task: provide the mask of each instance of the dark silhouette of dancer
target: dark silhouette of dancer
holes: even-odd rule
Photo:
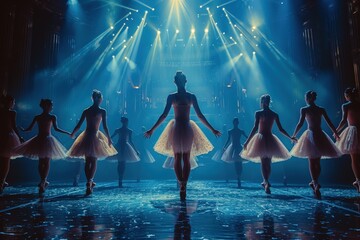
[[[344,93],[344,96],[347,101],[348,102],[342,105],[342,119],[339,124],[336,130],[338,132],[342,131],[340,138],[335,144],[340,150],[344,154],[349,154],[351,158],[352,162],[352,168],[354,175],[356,179],[353,185],[357,190],[360,194],[360,131],[360,104],[358,98],[358,91],[354,88],[347,88]],[[347,127],[343,130],[346,125],[347,123]]]
[[[39,115],[35,116],[28,128],[21,130],[26,131],[31,131],[37,122],[39,133],[38,131],[38,135],[25,142],[16,148],[14,150],[17,155],[23,156],[32,159],[39,159],[38,169],[41,180],[38,186],[39,188],[39,194],[44,193],[49,183],[47,179],[49,173],[50,165],[50,159],[57,160],[66,158],[66,150],[64,146],[55,138],[51,134],[51,129],[52,127],[58,132],[64,133],[69,135],[71,134],[67,131],[60,129],[57,124],[57,120],[56,116],[50,113],[53,108],[53,102],[49,99],[42,99],[40,102],[40,106],[44,111]]]
[[[75,127],[71,134],[72,138],[81,126],[84,120],[86,119],[86,130],[78,136],[68,152],[68,156],[76,158],[79,157],[85,157],[85,174],[87,179],[86,188],[86,194],[90,195],[93,191],[94,186],[96,185],[93,180],[96,171],[98,158],[103,158],[117,154],[116,149],[112,146],[112,142],[108,131],[106,115],[106,110],[101,108],[100,105],[103,99],[101,92],[97,90],[93,90],[92,97],[93,105],[84,110],[82,114],[79,122]],[[103,134],[99,129],[101,122],[103,123],[103,128],[106,135]]]
[[[15,99],[11,96],[2,96],[1,101],[1,106],[0,111],[1,115],[0,134],[0,194],[3,192],[4,188],[8,186],[8,184],[6,181],[7,176],[10,169],[10,160],[14,154],[13,149],[21,144],[19,143],[24,141],[22,137],[19,134],[16,124],[16,113],[13,109],[15,103]]]
[[[126,162],[136,162],[140,161],[139,154],[134,145],[132,139],[132,130],[128,128],[128,118],[124,117],[121,117],[121,119],[122,127],[115,130],[115,131],[111,137],[112,138],[118,135],[118,141],[116,145],[115,145],[118,152],[117,156],[118,164],[118,174],[119,176],[118,185],[120,188],[123,187],[122,183],[125,170]]]
[[[321,171],[320,160],[322,157],[329,158],[335,158],[341,156],[341,153],[332,141],[321,128],[321,121],[323,117],[328,125],[335,135],[338,140],[339,137],[335,127],[330,120],[324,108],[320,107],[315,104],[317,93],[313,91],[308,91],[305,95],[305,100],[308,106],[304,107],[300,109],[300,118],[293,135],[295,138],[305,121],[307,121],[308,128],[302,135],[291,151],[291,155],[301,158],[309,158],[309,169],[312,180],[309,184],[314,193],[315,197],[320,198],[321,196],[320,189],[321,185],[317,182]]]
[[[242,147],[240,140],[241,140],[241,136],[248,138],[248,137],[243,130],[239,129],[238,124],[239,126],[239,119],[234,117],[233,122],[233,127],[232,129],[228,131],[228,137],[226,142],[223,148],[223,153],[221,159],[225,162],[230,163],[234,163],[238,186],[240,189],[241,185],[242,163],[242,158],[241,160],[240,154]]]
[[[207,153],[213,149],[213,146],[195,123],[189,119],[190,115],[190,107],[193,106],[197,115],[204,125],[210,129],[216,137],[222,135],[219,131],[213,128],[202,113],[198,105],[197,99],[195,95],[186,91],[185,87],[186,81],[187,83],[186,76],[181,72],[177,72],[174,78],[177,88],[177,92],[169,95],[167,101],[164,111],[152,128],[145,133],[145,137],[150,137],[155,129],[164,121],[170,110],[172,105],[174,109],[175,119],[170,121],[159,138],[154,147],[155,151],[165,155],[174,157],[174,165],[175,173],[180,185],[180,196],[181,200],[185,200],[186,196],[186,187],[190,172],[191,166],[189,160],[195,156]]]
[[[278,114],[270,109],[270,95],[266,94],[261,96],[260,101],[262,110],[257,111],[255,114],[255,124],[248,138],[244,144],[244,148],[241,154],[243,158],[256,163],[261,163],[261,168],[263,177],[263,181],[261,184],[267,194],[271,194],[269,179],[271,171],[271,162],[277,162],[284,161],[290,158],[291,156],[289,152],[279,139],[272,133],[272,129],[274,122],[278,125],[279,131],[293,141],[296,141],[296,138],[290,136],[282,127]]]

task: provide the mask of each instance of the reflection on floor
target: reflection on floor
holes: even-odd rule
[[[133,182],[124,182],[124,188],[118,189],[115,183],[98,183],[92,196],[86,198],[82,187],[74,188],[69,184],[52,183],[43,198],[39,198],[34,186],[17,186],[7,188],[0,198],[0,239],[143,239],[147,238],[154,239],[360,239],[360,196],[354,189],[346,187],[322,187],[322,200],[313,199],[310,187],[273,185],[272,195],[266,195],[257,183],[244,183],[242,189],[236,189],[236,182],[193,181],[188,183],[188,199],[185,203],[178,200],[178,192],[175,181],[157,181],[145,180],[139,183]]]

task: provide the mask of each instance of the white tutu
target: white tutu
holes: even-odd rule
[[[220,162],[221,160],[221,156],[222,158],[223,151],[219,149],[219,151],[218,149],[215,153],[211,158],[213,161]]]
[[[360,134],[359,134],[356,126],[348,126],[340,135],[340,140],[335,143],[335,144],[343,154],[359,154],[360,152]]]
[[[155,159],[149,150],[145,149],[145,151],[141,151],[140,154],[140,160],[146,163],[154,163],[155,161]]]
[[[175,163],[174,157],[167,157],[162,167],[168,169],[173,169],[174,167],[174,161]],[[198,167],[197,159],[196,157],[192,157],[191,159],[190,157],[190,165],[191,169],[194,169]]]
[[[201,130],[194,121],[190,120],[191,134],[183,134],[189,138],[181,139],[177,139],[174,135],[174,128],[175,120],[171,120],[167,125],[154,146],[154,150],[159,153],[166,156],[170,157],[174,157],[174,151],[178,151],[182,149],[182,151],[188,151],[182,147],[188,145],[191,147],[190,152],[190,162],[193,169],[199,165],[196,162],[195,157],[204,154],[206,154],[212,150],[213,146]],[[165,162],[163,166],[165,168],[172,168],[174,163],[168,158]],[[184,129],[184,131],[188,131],[188,129]]]
[[[14,155],[13,151],[15,147],[19,146],[20,145],[20,141],[18,137],[14,131],[12,130],[9,132],[1,135],[0,140],[0,157],[8,158],[12,158]]]
[[[292,149],[291,154],[296,157],[303,158],[321,158],[319,157],[328,158],[336,158],[342,155],[340,151],[335,145],[328,135],[324,131],[320,131],[316,132],[310,130],[306,130],[301,136],[298,141]]]
[[[125,161],[128,163],[132,163],[140,161],[140,159],[138,155],[134,149],[130,144],[130,143],[127,142],[122,146],[117,145],[116,148],[118,152],[117,154],[106,158],[106,160],[109,160],[113,162],[121,161]]]
[[[30,139],[14,149],[15,157],[24,157],[36,160],[40,158],[49,158],[55,160],[64,159],[67,157],[65,148],[56,138],[51,135],[45,136],[39,136],[39,135]]]
[[[117,154],[116,150],[113,146],[109,146],[107,137],[100,131],[94,132],[90,132],[84,131],[78,136],[73,144],[67,153],[68,156],[72,158],[79,158],[92,157],[96,158],[101,159]]]
[[[233,146],[232,142],[226,149],[222,155],[221,158],[221,160],[228,163],[232,163],[236,161],[241,161],[240,153],[242,149],[241,147],[237,148],[233,147]]]
[[[271,158],[273,162],[277,162],[284,161],[292,157],[289,152],[279,139],[273,134],[266,134],[256,133],[253,137],[249,142],[246,149],[242,150],[240,156],[243,158],[256,163],[261,163],[261,158]]]

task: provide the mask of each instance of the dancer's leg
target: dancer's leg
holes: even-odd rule
[[[360,194],[360,154],[350,154],[352,162],[352,168],[354,175],[356,179],[354,183],[353,184],[354,186]]]
[[[237,177],[238,187],[241,187],[241,178],[243,166],[242,165],[242,161],[236,161],[234,162],[235,172]]]
[[[0,158],[0,192],[1,194],[3,190],[6,186],[7,185],[6,180],[10,167],[10,158]]]
[[[314,194],[317,198],[321,198],[320,187],[320,183],[319,185],[318,181],[321,171],[320,158],[309,158],[309,169],[312,180],[309,185],[313,190]]]
[[[182,153],[175,153],[174,156],[174,169],[177,179],[179,182],[183,181],[183,180],[182,171],[183,173],[182,166],[181,162],[182,160]]]
[[[261,167],[263,179],[262,187],[263,186],[266,193],[269,194],[271,193],[270,188],[269,178],[271,173],[271,158],[262,158],[261,161]]]
[[[93,157],[86,157],[85,160],[85,173],[87,180],[87,185],[86,183],[87,188],[86,193],[88,195],[92,193],[93,187],[95,186],[95,182],[94,184],[93,180],[96,170],[97,166],[97,158]]]
[[[123,160],[118,159],[118,169],[119,181],[118,183],[119,187],[122,187],[122,183],[125,170],[126,165],[126,161],[121,161]]]

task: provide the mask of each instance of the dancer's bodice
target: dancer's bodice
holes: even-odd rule
[[[177,94],[174,94],[172,105],[174,109],[175,121],[176,124],[188,124],[190,119],[190,109],[192,104],[191,95],[188,93],[181,94],[175,93]]]
[[[37,118],[38,129],[39,131],[38,135],[41,136],[47,136],[51,135],[51,128],[53,124],[53,116],[52,116],[48,114],[44,115],[39,115]]]
[[[102,119],[102,113],[100,111],[98,112],[89,111],[86,116],[86,123],[87,123],[86,127],[86,131],[89,132],[97,132],[99,129]]]
[[[259,112],[259,128],[258,132],[262,134],[269,134],[271,133],[273,124],[275,120],[276,114],[273,112],[269,110],[264,110]]]
[[[347,106],[348,110],[347,113],[347,117],[348,125],[353,126],[360,127],[360,108],[359,104],[351,103]]]
[[[2,112],[1,110],[2,119],[2,123],[0,125],[0,133],[7,133],[13,131],[12,120],[12,114],[14,114],[16,113],[10,110],[3,110]]]
[[[308,129],[312,131],[321,131],[321,120],[323,112],[322,109],[316,106],[311,106],[306,108],[305,118],[307,122],[308,126]]]

